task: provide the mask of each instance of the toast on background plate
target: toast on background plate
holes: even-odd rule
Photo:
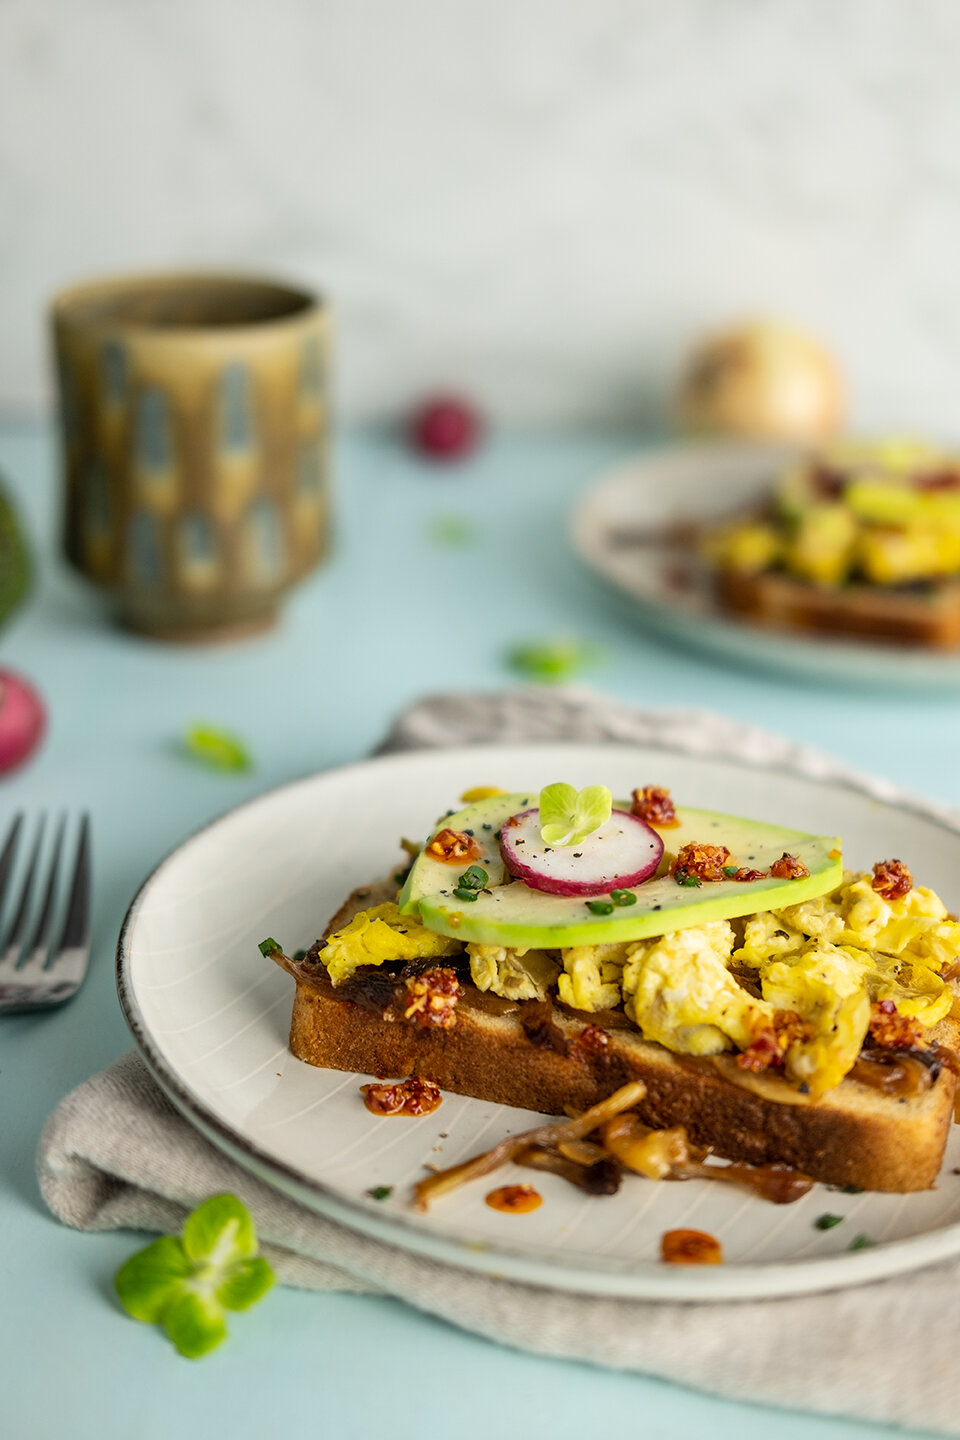
[[[701,550],[714,573],[717,598],[723,607],[767,627],[886,640],[909,646],[948,649],[960,646],[960,458],[917,441],[889,441],[869,444],[848,442],[829,447],[792,466],[779,480],[767,502],[756,510],[701,531]]]
[[[955,1106],[959,925],[934,893],[917,885],[901,861],[880,861],[869,874],[844,871],[839,839],[680,806],[659,786],[638,787],[629,800],[613,801],[601,785],[579,792],[558,784],[537,794],[468,792],[466,808],[442,817],[407,871],[353,891],[309,952],[291,959],[271,940],[260,947],[297,980],[289,1044],[296,1057],[315,1065],[392,1078],[409,1077],[480,1099],[557,1115],[577,1115],[631,1089],[627,1114],[604,1122],[539,1168],[609,1165],[667,1179],[719,1171],[706,1154],[769,1171],[772,1167],[841,1186],[901,1192],[929,1188],[939,1172]]]

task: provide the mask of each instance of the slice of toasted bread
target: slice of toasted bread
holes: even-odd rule
[[[823,588],[805,580],[778,573],[747,574],[721,570],[716,577],[717,594],[721,605],[765,627],[871,638],[913,646],[948,649],[960,646],[960,580],[939,581],[923,592],[856,584],[837,589]]]
[[[290,1033],[293,1055],[313,1065],[388,1078],[418,1075],[447,1089],[479,1099],[554,1114],[586,1109],[631,1080],[644,1080],[648,1095],[638,1110],[644,1122],[656,1128],[684,1125],[693,1141],[726,1158],[754,1163],[784,1163],[827,1183],[898,1192],[928,1189],[938,1174],[953,1115],[955,1077],[944,1067],[927,1090],[903,1099],[848,1078],[818,1101],[810,1102],[776,1077],[749,1076],[728,1056],[698,1059],[676,1055],[643,1037],[623,1016],[592,1016],[534,1002],[509,1002],[481,992],[467,981],[451,1029],[424,1029],[400,1019],[373,995],[364,1004],[330,983],[315,946],[302,963],[285,962],[297,982]],[[331,923],[345,925],[357,910],[388,896],[375,886],[352,894]]]

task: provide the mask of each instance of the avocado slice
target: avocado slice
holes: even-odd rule
[[[403,914],[418,914],[428,929],[470,942],[517,948],[550,948],[628,941],[796,903],[827,893],[842,882],[841,840],[709,811],[677,806],[678,825],[659,829],[666,847],[662,872],[683,845],[692,841],[727,846],[738,866],[765,871],[785,850],[803,862],[810,873],[802,879],[784,880],[766,875],[762,880],[704,882],[700,888],[686,888],[663,872],[636,887],[637,903],[602,917],[592,913],[584,899],[546,894],[511,879],[500,857],[497,833],[505,819],[537,803],[537,794],[520,792],[482,800],[439,821],[432,834],[445,827],[472,833],[481,853],[478,863],[489,873],[489,888],[471,903],[458,900],[452,893],[463,867],[445,864],[422,853],[413,865],[398,901]],[[629,801],[617,800],[614,807],[629,810]]]

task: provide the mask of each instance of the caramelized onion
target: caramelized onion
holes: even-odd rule
[[[608,1097],[573,1120],[555,1121],[520,1134],[507,1137],[489,1151],[445,1170],[434,1172],[415,1186],[415,1202],[418,1209],[428,1209],[430,1201],[494,1170],[514,1159],[516,1155],[531,1146],[540,1147],[556,1146],[560,1142],[582,1139],[613,1116],[639,1103],[646,1095],[646,1085],[640,1080],[623,1086]]]
[[[546,1171],[557,1175],[590,1194],[597,1195],[612,1195],[620,1188],[622,1172],[618,1164],[598,1147],[599,1157],[588,1164],[574,1162],[553,1149],[531,1146],[514,1155],[514,1162],[520,1165]]]

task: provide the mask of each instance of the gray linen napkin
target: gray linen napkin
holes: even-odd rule
[[[209,1194],[232,1190],[248,1204],[281,1282],[305,1288],[384,1292],[490,1339],[538,1353],[642,1372],[722,1396],[960,1434],[960,1370],[955,1357],[960,1327],[959,1267],[951,1263],[864,1287],[782,1300],[711,1304],[651,1302],[573,1295],[492,1278],[429,1260],[363,1236],[294,1204],[231,1162],[179,1117],[133,1052],[68,1094],[49,1119],[39,1143],[37,1162],[41,1194],[56,1217],[78,1229],[176,1230],[189,1210]],[[479,695],[444,695],[421,702],[402,715],[381,747],[382,751],[482,741],[551,740],[617,741],[728,756],[842,781],[851,773],[834,760],[754,728],[702,712],[639,712],[581,691],[538,689]],[[894,789],[875,782],[874,793],[894,795]]]

